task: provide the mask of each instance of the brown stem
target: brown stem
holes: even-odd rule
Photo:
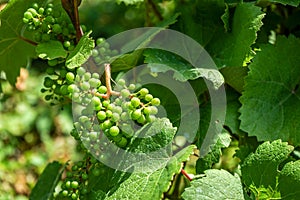
[[[181,171],[181,173],[190,181],[192,181],[192,179],[183,168]]]
[[[158,18],[161,22],[163,19],[162,15],[161,14],[158,10],[156,6],[152,0],[148,0],[147,2],[151,5],[153,11],[156,17],[158,17]]]
[[[21,40],[22,40],[32,45],[36,46],[39,44],[33,41],[28,39],[21,36],[19,36]]]
[[[104,63],[105,70],[104,68],[105,72],[105,79],[107,90],[107,94],[102,96],[104,97],[103,98],[109,99],[111,95],[119,96],[120,94],[121,93],[112,90],[111,81],[111,71],[110,64],[106,63],[105,65]]]
[[[74,16],[75,20],[74,24],[76,32],[76,42],[78,43],[82,36],[83,36],[83,32],[80,26],[79,16],[78,7],[79,3],[78,0],[74,0],[73,7],[74,5]]]

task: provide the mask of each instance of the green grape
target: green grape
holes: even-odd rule
[[[121,115],[121,119],[122,121],[126,121],[130,118],[128,113],[127,112],[123,112]]]
[[[130,102],[131,102],[131,105],[136,108],[137,107],[140,105],[140,99],[136,97],[133,97]]]
[[[93,57],[97,57],[99,54],[97,50],[95,49],[92,50],[92,55]]]
[[[79,92],[77,91],[79,90],[78,87],[74,84],[70,84],[72,85],[69,85],[67,89],[69,93]]]
[[[46,9],[46,13],[47,15],[51,15],[53,11],[53,9],[51,7]]]
[[[150,94],[146,94],[144,98],[147,102],[150,102],[153,98],[154,97]]]
[[[160,99],[158,98],[154,98],[151,100],[151,104],[155,106],[159,106],[160,104]]]
[[[103,38],[99,38],[96,40],[96,44],[99,45],[105,41],[105,39]]]
[[[49,77],[45,77],[44,82],[44,86],[47,88],[52,88],[52,87],[54,84],[55,83],[54,80],[53,80]]]
[[[32,19],[33,17],[32,13],[28,11],[27,10],[24,14],[24,18],[28,20]]]
[[[39,7],[38,3],[33,3],[32,6],[33,9],[37,10]]]
[[[117,136],[118,135],[120,131],[118,127],[116,126],[112,126],[109,130],[110,135],[113,136]]]
[[[120,138],[122,139],[117,143],[118,146],[122,148],[126,147],[127,143],[127,139],[124,137]]]
[[[33,22],[36,28],[37,27],[41,25],[41,24],[40,20],[36,18],[33,18]]]
[[[142,88],[139,92],[141,96],[144,96],[148,94],[149,92],[150,91],[146,88]]]
[[[158,113],[158,109],[154,106],[150,106],[151,112],[152,113],[149,113],[154,115]]]
[[[130,84],[128,87],[128,89],[132,91],[135,90],[136,86],[134,84]]]
[[[102,123],[103,125],[104,130],[105,129],[109,129],[112,125],[112,124],[110,120],[106,120]]]
[[[99,79],[100,77],[101,76],[97,73],[93,73],[92,76],[92,78]],[[101,82],[100,81],[100,83],[101,83]]]
[[[91,78],[91,73],[90,72],[86,72],[83,76],[83,78],[86,82],[87,81]]]
[[[111,117],[111,120],[114,122],[118,122],[120,119],[120,115],[117,113],[113,113]]]
[[[150,107],[146,107],[143,109],[143,113],[146,115],[150,115],[151,113],[151,108]]]
[[[69,83],[73,83],[75,78],[75,77],[74,73],[70,72],[69,71],[66,75],[66,79],[68,82]]]
[[[97,118],[102,121],[106,119],[106,112],[104,111],[99,111],[97,114]]]
[[[83,67],[79,67],[77,70],[77,74],[80,76],[83,76],[86,71]]]
[[[71,42],[69,41],[64,41],[63,45],[65,45],[63,46],[67,48],[71,46]]]
[[[109,104],[109,106],[108,104],[106,108],[108,108],[106,109],[112,111],[114,107],[114,105],[112,104]]]
[[[146,117],[146,121],[150,123],[151,122],[152,122],[157,118],[153,115],[147,115]]]
[[[75,193],[72,193],[71,198],[73,199],[77,199],[78,197],[79,196]]]
[[[83,82],[81,85],[81,89],[85,91],[88,91],[90,88],[90,84],[87,82]]]
[[[48,22],[48,24],[54,24],[55,23],[55,19],[50,15],[45,18],[45,22]]]
[[[29,23],[29,20],[28,19],[24,17],[23,20],[23,21],[25,24]]]
[[[121,114],[123,110],[122,107],[118,106],[114,106],[112,110],[114,112],[118,114]]]
[[[110,101],[108,100],[104,100],[102,103],[102,104],[105,108],[109,107],[107,106],[110,105]]]
[[[71,188],[76,189],[78,188],[79,184],[77,181],[72,181],[71,184]]]
[[[71,188],[71,182],[69,181],[68,180],[65,184],[66,188]]]
[[[44,12],[45,11],[44,8],[43,9],[42,7],[38,9],[38,13],[42,15]]]
[[[127,83],[126,82],[124,79],[119,79],[117,82],[118,85],[123,86]]]
[[[137,120],[138,123],[143,124],[146,122],[146,119],[144,115],[142,114]]]
[[[62,195],[66,197],[67,195],[68,197],[68,191],[67,190],[63,190],[62,193]]]
[[[105,86],[101,86],[98,88],[98,92],[102,94],[105,94],[107,92],[107,88]]]
[[[93,175],[95,176],[99,176],[101,174],[101,170],[97,168],[94,168],[92,171]]]
[[[98,97],[94,96],[94,98],[93,96],[91,101],[95,108],[96,107],[101,106],[101,101]]]
[[[135,120],[139,119],[142,115],[142,113],[140,109],[138,109],[134,111],[131,113],[131,119]]]
[[[109,119],[113,114],[111,110],[107,110],[106,113],[106,115]]]
[[[121,96],[125,98],[129,97],[130,95],[130,91],[127,89],[122,89],[121,92]]]
[[[26,11],[31,13],[33,17],[37,16],[38,14],[36,10],[37,9],[31,8],[30,8]]]
[[[85,173],[84,172],[81,176],[83,180],[87,180],[88,179],[88,175]]]
[[[50,3],[48,3],[47,6],[47,8],[53,8],[54,6],[54,4]]]
[[[58,34],[62,33],[62,29],[60,25],[58,24],[54,24],[52,27],[52,31],[57,34]]]
[[[95,78],[91,78],[88,82],[90,83],[91,87],[96,88],[97,88],[101,85],[101,81],[100,80]]]

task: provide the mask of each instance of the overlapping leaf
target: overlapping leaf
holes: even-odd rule
[[[300,125],[299,121],[300,115],[300,93],[298,88],[300,79],[300,70],[299,66],[300,60],[300,51],[299,53],[300,40],[292,36],[288,38],[282,37],[278,37],[275,45],[266,45],[261,47],[261,50],[254,59],[252,64],[249,66],[250,70],[249,74],[245,80],[246,84],[241,99],[242,106],[241,109],[241,129],[249,133],[250,136],[256,136],[260,142],[261,141],[281,139],[285,141],[289,141],[296,145],[300,145],[300,137],[299,133]]]

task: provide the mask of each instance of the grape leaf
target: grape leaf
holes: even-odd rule
[[[59,181],[64,168],[61,164],[56,161],[53,162],[48,164],[41,175],[40,176],[34,188],[33,188],[29,198],[31,200],[48,200],[52,196],[56,186]]]
[[[196,170],[197,174],[200,174],[204,172],[205,170],[209,169],[214,165],[212,164],[218,163],[220,158],[222,154],[222,148],[227,147],[230,145],[231,140],[230,135],[226,132],[225,131],[218,135],[218,139],[216,144],[213,147],[211,151],[202,158],[199,158],[196,163]]]
[[[91,31],[82,36],[82,37],[78,43],[75,48],[70,54],[67,58],[66,63],[66,67],[70,69],[73,69],[80,66],[86,62],[91,55],[92,51],[95,46],[94,40],[93,39],[89,37],[91,33]]]
[[[223,169],[219,170],[215,169],[205,170],[205,177],[198,179],[192,181],[190,187],[186,188],[182,196],[186,200],[193,200],[197,199],[206,200],[226,199],[235,200],[243,200],[244,198],[242,184],[238,175],[237,174],[233,175]]]
[[[142,199],[148,198],[146,199],[157,200],[161,199],[163,193],[167,191],[170,185],[172,178],[175,173],[179,173],[182,166],[182,162],[186,161],[192,152],[195,146],[191,145],[182,150],[175,155],[169,162],[166,167],[149,173],[134,173],[125,181],[120,184],[118,189],[110,196],[104,199],[106,200],[123,199],[137,200]]]
[[[300,92],[298,89],[300,73],[299,62],[300,64],[300,52],[298,51],[300,44],[300,40],[292,36],[288,38],[282,37],[278,37],[275,45],[265,45],[261,47],[261,52],[258,52],[252,63],[249,67],[250,71],[245,80],[245,90],[240,99],[242,106],[240,110],[241,114],[240,118],[241,122],[241,129],[249,133],[250,136],[256,136],[259,141],[282,139],[284,141],[289,141],[296,145],[300,145],[300,137],[299,132],[300,126],[299,122],[300,114],[300,105],[299,96]]]
[[[295,7],[299,5],[300,4],[300,0],[266,0],[269,2],[278,3],[280,3],[284,5],[290,5]],[[262,2],[267,1],[265,0],[260,0],[257,2]]]
[[[10,0],[5,9],[0,12],[0,71],[5,71],[7,79],[13,85],[16,81],[16,77],[19,75],[21,67],[26,67],[29,59],[35,56],[35,49],[34,42],[30,42],[32,39],[32,34],[27,31],[22,20],[23,18],[23,14],[30,5],[37,1],[35,0],[28,0],[26,1]]]
[[[144,51],[145,63],[148,63],[148,67],[150,67],[151,71],[156,73],[161,72],[165,72],[170,70],[174,71],[174,79],[184,82],[188,80],[194,80],[200,77],[207,79],[213,83],[215,89],[217,89],[224,83],[224,79],[220,72],[214,69],[200,68],[195,68],[179,57],[169,52],[155,49],[148,49]]]
[[[295,200],[299,199],[300,192],[299,187],[300,189],[300,160],[299,160],[295,162],[290,162],[286,164],[285,165],[280,173],[279,180],[278,179],[279,185],[278,183],[278,188],[281,194],[282,199],[285,200]]]
[[[264,186],[266,188],[270,186],[275,189],[276,185],[276,181],[278,174],[278,168],[281,163],[288,158],[288,155],[293,151],[293,146],[287,145],[289,144],[280,140],[276,140],[271,143],[269,142],[264,142],[263,144],[259,145],[255,153],[251,153],[245,160],[241,166],[242,177],[242,181],[244,182],[246,186],[255,185],[258,189],[260,186]]]
[[[224,76],[225,82],[237,91],[237,92],[242,93],[244,86],[244,80],[247,75],[248,69],[247,67],[225,67],[220,70],[223,76]]]
[[[43,43],[39,43],[36,48],[36,52],[38,56],[39,57],[43,59],[48,59],[50,60],[58,58],[66,58],[67,56],[67,52],[64,48],[61,42],[52,40],[51,41]]]
[[[257,33],[262,25],[262,20],[265,14],[260,10],[260,8],[251,3],[242,3],[237,5],[234,12],[233,20],[231,29],[232,31],[224,34],[224,31],[220,31],[216,34],[212,41],[207,48],[207,51],[212,55],[216,63],[219,68],[227,66],[235,67],[239,66],[243,66],[244,61],[249,53],[251,52],[251,46],[255,41],[257,37]]]

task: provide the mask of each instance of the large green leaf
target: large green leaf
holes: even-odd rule
[[[225,199],[236,200],[243,200],[244,198],[242,184],[238,175],[237,174],[233,175],[226,171],[222,170],[211,169],[206,171],[205,172],[205,177],[195,180],[191,181],[191,187],[186,188],[182,196],[186,200],[193,200],[197,199],[206,200],[221,200]]]
[[[38,44],[36,50],[37,56],[43,59],[48,59],[50,60],[58,58],[66,58],[67,56],[67,52],[64,48],[61,42],[60,41],[56,41],[52,40],[51,41]]]
[[[241,129],[249,133],[250,136],[256,136],[260,142],[261,141],[281,139],[285,141],[289,141],[296,145],[300,145],[300,137],[299,133],[300,125],[299,121],[300,115],[300,104],[299,97],[300,93],[298,89],[299,83],[300,70],[299,66],[300,60],[300,51],[299,53],[300,40],[292,36],[288,38],[282,37],[278,37],[275,45],[266,45],[261,47],[261,52],[258,52],[252,63],[249,67],[250,71],[245,81],[245,90],[240,100],[242,104],[241,110]]]
[[[49,163],[46,167],[43,172],[40,176],[34,188],[33,188],[29,198],[31,200],[47,200],[51,198],[59,180],[60,180],[61,174],[63,170],[63,168],[62,164],[61,164],[56,161],[55,162]]]
[[[288,5],[295,6],[295,7],[299,5],[300,4],[300,0],[259,0],[259,2],[269,1],[268,2],[280,3],[284,5]]]
[[[195,147],[194,145],[187,147],[176,154],[169,162],[166,167],[149,173],[134,173],[125,181],[120,184],[118,190],[108,197],[104,200],[126,199],[135,200],[145,199],[158,200],[162,198],[163,193],[167,191],[170,185],[170,183],[174,174],[179,173],[182,166],[182,162],[186,161],[192,152]]]
[[[28,33],[22,19],[23,19],[23,15],[27,8],[37,0],[29,0],[25,1],[15,0],[11,0],[8,4],[3,11],[0,12],[0,71],[4,71],[8,80],[12,84],[14,84],[19,73],[21,67],[26,67],[27,63],[28,63],[30,58],[35,56],[34,45],[28,41],[32,39],[31,33]]]
[[[281,140],[277,140],[270,143],[271,142],[266,142],[260,145],[255,152],[250,154],[245,160],[241,166],[242,179],[246,186],[254,185],[258,188],[263,185],[266,189],[269,186],[275,189],[276,185],[276,181],[278,174],[278,168],[281,163],[288,158],[288,155],[293,151],[293,146],[288,145],[286,142],[281,142]]]
[[[224,30],[218,32],[215,36],[213,41],[209,45],[207,49],[208,51],[213,57],[218,67],[230,66],[232,67],[243,66],[244,61],[247,57],[247,56],[251,51],[251,46],[255,41],[257,37],[257,33],[262,25],[262,20],[265,14],[261,10],[260,8],[251,3],[242,3],[237,5],[234,12],[232,19],[232,24],[231,31],[226,34]]]
[[[300,160],[299,160],[295,162],[290,162],[286,164],[285,165],[280,173],[279,180],[278,179],[279,184],[278,187],[281,194],[282,199],[285,200],[295,200],[299,199],[300,192],[299,187],[300,189]]]

